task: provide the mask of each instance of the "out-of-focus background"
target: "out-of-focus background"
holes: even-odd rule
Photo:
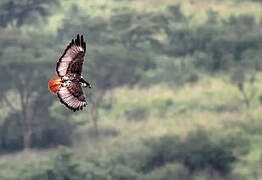
[[[0,179],[7,180],[184,180],[262,180],[262,0],[256,0],[76,0],[0,0],[0,165]],[[66,108],[47,89],[48,82],[55,74],[56,63],[67,45],[78,33],[83,34],[87,42],[87,51],[83,75],[91,84],[93,88],[85,90],[89,104],[83,111],[74,113]]]

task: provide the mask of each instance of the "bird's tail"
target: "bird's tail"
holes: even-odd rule
[[[52,93],[57,94],[57,92],[59,89],[62,83],[61,79],[56,77],[54,77],[49,81],[48,85],[48,88]]]

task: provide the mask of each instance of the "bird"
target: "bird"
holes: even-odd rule
[[[85,87],[91,88],[91,84],[84,80],[82,74],[82,66],[84,61],[84,57],[86,52],[86,43],[83,36],[78,34],[76,38],[71,41],[65,50],[63,54],[59,59],[56,66],[56,72],[59,77],[54,77],[49,81],[48,85],[48,89],[59,98],[60,102],[64,104],[68,108],[74,111],[82,110],[87,104],[86,98],[82,88],[87,88]]]

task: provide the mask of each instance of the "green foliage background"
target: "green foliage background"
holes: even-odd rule
[[[229,179],[234,180],[262,179],[262,110],[262,2],[258,0],[197,0],[101,0],[97,1],[87,0],[72,1],[48,0],[0,0],[0,7],[0,161],[0,179],[11,180],[162,180],[170,179],[185,180]],[[87,52],[83,75],[91,84],[93,88],[85,90],[89,104],[84,111],[74,113],[66,109],[47,89],[47,82],[55,75],[55,65],[67,44],[78,34],[83,34],[87,42]]]

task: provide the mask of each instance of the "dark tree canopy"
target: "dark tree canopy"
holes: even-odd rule
[[[37,14],[43,17],[50,15],[50,6],[59,5],[59,1],[57,0],[18,0],[20,1],[12,0],[4,0],[4,1],[0,3],[0,26],[6,27],[8,24],[12,24],[16,26],[20,26],[24,24],[31,24],[35,19]]]

